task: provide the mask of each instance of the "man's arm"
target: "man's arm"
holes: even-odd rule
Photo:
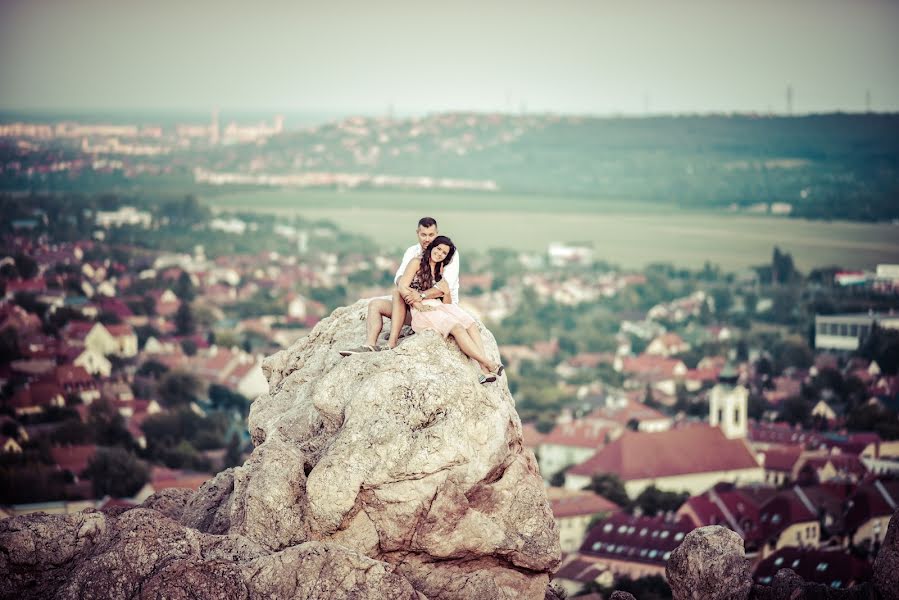
[[[459,284],[460,262],[461,259],[458,250],[449,265],[447,265],[444,271],[444,278],[447,282],[453,303],[458,303],[459,295]]]
[[[400,265],[395,275],[394,280],[395,285],[399,285],[399,281],[405,272],[407,266],[416,256],[417,252],[416,248],[419,246],[412,246],[405,251]]]

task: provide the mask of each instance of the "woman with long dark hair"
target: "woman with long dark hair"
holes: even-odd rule
[[[453,304],[449,287],[442,277],[443,269],[453,258],[456,248],[451,239],[445,236],[438,236],[429,245],[418,262],[411,261],[397,284],[401,296],[419,298],[411,303],[412,327],[416,333],[428,329],[435,330],[445,337],[452,335],[463,352],[478,363],[482,372],[479,377],[480,384],[494,381],[504,370],[503,365],[492,361],[487,357],[479,329],[474,319],[465,311]],[[391,321],[391,329],[388,346],[394,349],[403,323],[403,315],[398,313],[395,305],[395,313]],[[443,294],[442,299],[426,299],[422,293],[436,286]]]

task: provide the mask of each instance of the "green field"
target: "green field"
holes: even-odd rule
[[[731,271],[770,261],[774,245],[792,254],[798,267],[806,271],[817,266],[839,265],[846,268],[873,269],[877,263],[899,263],[899,225],[835,221],[830,222],[683,210],[659,205],[598,199],[495,194],[426,192],[301,190],[263,190],[211,195],[203,198],[211,207],[225,211],[255,211],[280,214],[296,214],[308,219],[327,219],[336,222],[342,229],[367,235],[386,248],[402,248],[414,242],[414,226],[420,216],[429,215],[439,220],[441,232],[451,236],[463,252],[465,248],[487,249],[502,247],[526,251],[544,251],[550,242],[586,242],[593,245],[597,258],[629,268],[638,268],[652,262],[670,262],[678,266],[697,267],[709,261]]]

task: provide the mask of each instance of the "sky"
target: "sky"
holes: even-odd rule
[[[233,2],[229,0],[0,0],[0,109],[123,110],[235,110],[310,111],[411,114],[453,110],[546,112],[609,115],[729,112],[786,112],[788,86],[792,87],[793,113],[866,110],[868,93],[872,111],[899,111],[899,0],[610,1],[563,0],[395,1],[349,0]]]

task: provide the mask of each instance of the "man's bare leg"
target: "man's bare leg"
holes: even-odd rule
[[[374,346],[377,342],[377,339],[383,328],[383,318],[392,316],[392,304],[391,300],[380,298],[370,301],[368,305],[368,312],[366,318],[366,324],[367,332],[366,345]]]
[[[400,295],[399,290],[394,290],[392,298],[391,327],[388,343],[388,348],[395,348],[397,344],[398,338],[404,324],[407,318],[411,318],[411,313],[402,296]]]

